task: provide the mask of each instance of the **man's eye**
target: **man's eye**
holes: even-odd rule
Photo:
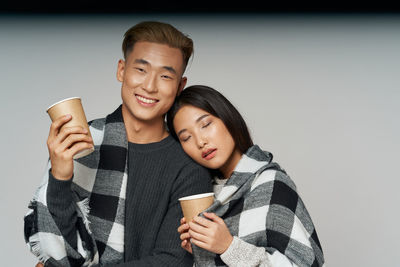
[[[167,75],[162,75],[161,77],[165,79],[171,79],[173,78]]]
[[[138,71],[141,72],[145,72],[145,70],[141,68],[134,68]]]

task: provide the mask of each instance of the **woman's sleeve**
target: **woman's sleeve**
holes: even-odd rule
[[[235,235],[231,244],[227,250],[222,254],[220,256],[222,260],[227,266],[232,267],[249,266],[247,267],[258,266],[262,267],[283,266],[281,267],[290,266],[296,266],[287,257],[283,255],[278,251],[273,252],[272,254],[266,251],[264,247],[258,247],[252,244],[248,243],[236,236]]]

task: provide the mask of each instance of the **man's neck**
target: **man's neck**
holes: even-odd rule
[[[140,144],[144,144],[158,142],[166,138],[169,134],[165,127],[164,118],[158,118],[151,121],[146,121],[138,120],[126,113],[123,108],[122,114],[126,130],[127,138],[129,142]]]

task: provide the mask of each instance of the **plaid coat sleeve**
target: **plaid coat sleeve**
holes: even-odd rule
[[[267,243],[266,250],[273,255],[275,251],[279,251],[281,254],[286,256],[290,261],[299,266],[323,266],[323,254],[321,245],[318,238],[317,233],[311,218],[301,198],[298,194],[294,183],[286,173],[281,171],[277,171],[273,182],[272,193],[269,204],[266,221],[266,229]]]
[[[89,266],[95,264],[97,260],[96,255],[95,243],[86,224],[86,219],[83,211],[87,205],[86,200],[74,202],[77,215],[76,225],[77,249],[73,248],[64,238],[52,216],[48,208],[47,195],[50,165],[50,160],[41,184],[36,191],[33,198],[29,204],[28,211],[24,218],[24,233],[25,241],[30,251],[37,257],[39,261],[46,264],[46,266]]]

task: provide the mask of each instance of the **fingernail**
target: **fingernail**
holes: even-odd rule
[[[69,114],[65,115],[65,118],[70,118],[71,116],[72,115]]]

